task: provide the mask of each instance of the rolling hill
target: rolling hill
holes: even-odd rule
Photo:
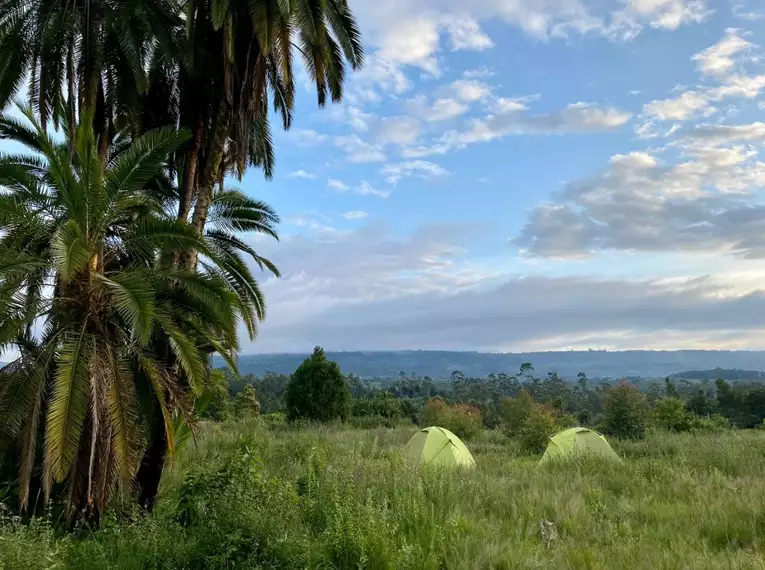
[[[590,351],[509,353],[490,353],[438,351],[327,352],[328,357],[338,362],[344,372],[364,377],[396,377],[401,372],[429,376],[435,379],[446,378],[454,371],[458,370],[469,376],[485,376],[491,373],[516,373],[523,362],[532,362],[538,375],[543,376],[551,371],[571,379],[583,371],[590,377],[613,378],[638,376],[643,377],[663,377],[683,371],[707,371],[718,368],[722,369],[765,370],[765,351],[714,351],[692,350],[670,351]],[[262,354],[240,355],[239,364],[242,374],[262,374],[266,372],[292,373],[307,354]],[[215,364],[223,366],[222,361]]]

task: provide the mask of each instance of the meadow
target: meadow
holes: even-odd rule
[[[407,424],[390,428],[357,429],[343,426],[291,426],[252,418],[202,426],[197,445],[188,445],[174,460],[164,477],[158,505],[152,516],[142,517],[127,507],[116,508],[97,531],[83,526],[74,534],[57,532],[55,521],[43,517],[24,525],[5,509],[0,516],[0,569],[135,569],[230,568],[511,569],[556,568],[597,569],[765,569],[765,432],[757,430],[675,434],[652,431],[642,442],[610,441],[623,460],[622,466],[587,460],[536,469],[539,456],[526,455],[499,431],[488,431],[468,442],[478,464],[474,471],[416,469],[402,458],[400,450],[417,428]],[[554,522],[557,536],[547,543],[540,538],[540,519]]]

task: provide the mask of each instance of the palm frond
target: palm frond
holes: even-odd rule
[[[137,405],[135,387],[130,367],[124,359],[114,354],[107,345],[107,363],[110,367],[110,381],[108,385],[106,395],[110,422],[112,446],[117,468],[124,484],[128,484],[137,471],[138,465],[138,458],[136,412]]]
[[[150,340],[155,314],[155,292],[146,272],[132,272],[124,271],[110,278],[103,275],[95,275],[94,277],[103,287],[110,297],[110,304],[127,323],[130,331],[141,346],[145,346]]]
[[[58,358],[58,369],[53,380],[52,393],[45,420],[45,479],[46,495],[50,495],[52,481],[61,482],[67,477],[78,451],[88,408],[88,360],[94,348],[95,339],[86,332],[87,321],[79,333],[69,334],[63,339]]]
[[[114,197],[118,192],[129,193],[141,191],[150,180],[158,174],[165,163],[169,155],[180,147],[190,136],[189,132],[184,130],[179,131],[171,128],[162,128],[147,133],[132,141],[127,151],[118,155],[110,166],[106,176],[106,188],[109,195]]]
[[[202,390],[204,377],[204,365],[200,352],[192,339],[186,335],[182,329],[174,320],[172,316],[172,308],[165,306],[157,306],[156,319],[161,328],[167,335],[171,349],[193,389],[198,392]]]
[[[93,254],[93,250],[82,233],[80,226],[75,220],[69,220],[58,229],[52,238],[51,249],[54,262],[63,279],[70,280],[78,273],[82,272],[87,265]]]

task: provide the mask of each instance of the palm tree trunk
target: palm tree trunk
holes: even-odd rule
[[[94,133],[98,141],[98,151],[100,164],[102,173],[105,171],[106,161],[109,145],[109,121],[105,98],[104,90],[102,81],[99,78],[97,90],[97,98],[95,107],[94,124]]]
[[[222,98],[217,111],[213,131],[203,171],[198,190],[198,194],[193,217],[193,223],[200,234],[204,231],[209,209],[214,193],[214,188],[219,176],[224,151],[227,138],[231,113],[231,107],[228,101]],[[188,268],[192,269],[196,268],[198,255],[194,250],[186,256],[186,263]]]
[[[135,478],[135,486],[141,508],[147,513],[151,513],[155,505],[166,458],[168,450],[168,444],[164,426],[162,422],[161,414],[157,412],[154,419],[148,448],[144,454],[141,464]]]
[[[190,211],[197,175],[197,170],[204,131],[204,122],[200,116],[195,125],[191,145],[186,154],[184,165],[182,184],[180,191],[180,199],[177,219],[187,221]]]

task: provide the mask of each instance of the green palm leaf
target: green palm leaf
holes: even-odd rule
[[[83,271],[93,255],[93,251],[83,235],[79,225],[73,220],[69,220],[54,234],[51,245],[53,260],[61,275],[66,280],[70,280],[76,274]]]
[[[136,192],[142,190],[147,183],[158,174],[166,162],[168,155],[173,152],[190,137],[188,131],[179,131],[169,128],[164,128],[149,132],[134,140],[127,151],[118,155],[110,166],[106,179],[106,188],[109,195],[113,196],[120,192]]]
[[[167,335],[170,346],[182,369],[187,377],[189,383],[195,391],[201,392],[205,375],[203,360],[198,349],[192,339],[184,333],[182,329],[172,318],[172,307],[166,306],[157,307],[156,318],[160,326]]]
[[[102,275],[96,275],[95,279],[100,283],[111,298],[110,304],[123,318],[141,346],[145,346],[149,342],[155,317],[155,294],[150,277],[146,272],[122,272],[109,278]]]

